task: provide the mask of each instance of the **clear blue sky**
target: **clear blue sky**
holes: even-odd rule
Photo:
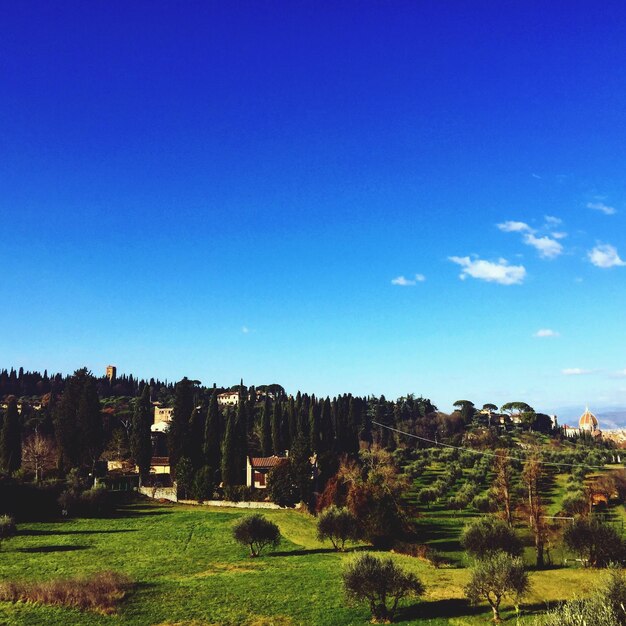
[[[187,375],[220,384],[280,382],[291,392],[428,395],[443,410],[462,397],[480,403],[525,400],[546,412],[564,406],[626,406],[626,7],[621,2],[345,2],[20,2],[0,5],[0,251],[3,302],[0,312],[0,365],[69,372],[85,364],[98,373],[110,362],[123,372],[174,379]]]

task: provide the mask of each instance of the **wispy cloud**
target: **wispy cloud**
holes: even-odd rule
[[[540,257],[548,259],[552,259],[561,255],[563,251],[563,246],[556,240],[548,236],[538,237],[531,233],[526,233],[523,238],[523,242],[527,245],[534,247],[539,253]]]
[[[521,284],[526,276],[526,270],[524,266],[520,265],[509,265],[506,259],[500,259],[496,262],[470,258],[469,256],[463,257],[451,256],[449,260],[459,265],[463,268],[459,277],[463,280],[469,277],[490,282],[494,282],[504,285],[508,285]]]
[[[249,334],[251,332],[249,327],[248,329],[248,327],[244,325],[243,327],[242,325],[241,332],[244,334]]]
[[[539,338],[552,338],[559,337],[560,333],[551,329],[540,329],[536,332],[535,332],[533,336]]]
[[[392,279],[390,284],[401,286],[415,286],[419,282],[424,282],[426,279],[423,274],[415,274],[413,279],[408,279],[402,275]]]
[[[524,222],[508,220],[504,222],[497,224],[497,228],[504,232],[534,232],[530,226]]]
[[[599,244],[589,251],[587,256],[591,263],[597,267],[605,269],[615,267],[626,266],[626,262],[621,259],[615,247],[609,244]]]
[[[603,213],[606,215],[614,215],[618,210],[614,207],[606,205],[604,202],[589,202],[586,206],[590,209],[598,211]]]
[[[566,238],[568,236],[566,232],[552,232],[551,235],[553,238],[558,240]]]
[[[547,226],[558,226],[562,224],[562,219],[559,218],[554,216],[550,216],[546,215],[544,218]]]
[[[614,374],[610,377],[613,378],[626,378],[626,369],[625,369],[612,373]]]
[[[587,375],[593,373],[593,370],[578,368],[567,368],[562,370],[562,374],[568,376],[574,376]]]

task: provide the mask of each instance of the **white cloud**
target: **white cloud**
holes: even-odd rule
[[[615,207],[609,206],[602,202],[589,202],[586,206],[590,209],[598,211],[603,213],[606,215],[613,215],[618,212]]]
[[[546,225],[553,226],[557,226],[561,224],[562,224],[562,219],[561,219],[557,217],[551,216],[545,215],[547,216],[544,216],[546,224]]]
[[[244,326],[246,325],[242,326],[241,331],[243,334],[248,334],[250,331],[250,329],[246,326]]]
[[[415,286],[419,282],[424,282],[426,279],[423,274],[415,274],[413,279],[407,279],[402,275],[392,279],[390,284],[401,286]]]
[[[563,246],[557,241],[547,236],[537,237],[531,233],[529,233],[524,236],[523,241],[526,245],[529,245],[537,249],[542,258],[552,259],[562,254],[563,250]]]
[[[588,252],[588,257],[591,263],[597,267],[606,269],[607,268],[622,266],[626,266],[626,263],[619,256],[615,247],[609,244],[600,244],[595,246],[592,250]]]
[[[451,256],[449,260],[459,265],[463,268],[460,277],[463,280],[470,276],[470,277],[489,282],[494,282],[505,285],[521,284],[526,276],[526,269],[521,265],[509,265],[505,259],[500,259],[496,262],[492,262],[479,259],[472,259],[468,256],[464,257]]]
[[[559,337],[560,333],[551,329],[539,329],[535,334],[534,332],[534,337],[541,338],[546,338]]]
[[[567,368],[562,370],[562,374],[568,376],[572,376],[587,375],[592,373],[592,370],[585,369],[579,368]]]
[[[626,369],[625,369],[615,372],[612,378],[626,378]]]
[[[567,237],[567,233],[563,232],[554,232],[550,234],[553,238],[558,240],[563,239]]]
[[[497,228],[504,232],[534,232],[532,228],[527,224],[523,222],[509,220],[502,223],[497,224]]]

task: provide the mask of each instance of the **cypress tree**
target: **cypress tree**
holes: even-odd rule
[[[235,419],[231,410],[227,407],[226,416],[226,428],[222,448],[221,476],[224,486],[231,486],[236,484],[237,470],[235,466],[235,447],[236,431]]]
[[[146,479],[149,474],[152,454],[151,429],[152,417],[152,409],[150,399],[150,387],[146,384],[143,389],[141,396],[137,399],[134,410],[133,417],[131,435],[131,453],[135,461],[139,468],[139,472],[142,482]]]
[[[168,434],[168,443],[170,464],[173,468],[183,456],[189,456],[190,419],[194,408],[194,382],[185,377],[177,383],[175,390],[174,408]]]
[[[205,423],[205,419],[207,408],[203,406],[199,408],[195,407],[192,412],[189,428],[189,457],[195,471],[205,464],[203,451],[204,445]]]
[[[219,473],[221,465],[222,454],[221,453],[221,435],[220,412],[217,400],[217,392],[213,391],[209,403],[205,425],[203,452],[204,454],[205,464]]]
[[[320,416],[320,424],[319,428],[320,434],[320,452],[327,452],[332,449],[333,441],[332,413],[331,408],[331,403],[329,397],[327,397],[322,404]]]
[[[9,401],[2,427],[0,435],[0,453],[3,467],[6,472],[11,475],[20,468],[22,460],[21,431],[21,426],[16,397],[12,397]]]
[[[100,403],[97,391],[95,378],[89,373],[85,371],[77,413],[77,421],[80,438],[80,442],[82,453],[82,462],[94,471],[96,462],[100,456],[104,447],[103,436],[103,426]]]
[[[281,438],[282,414],[282,409],[281,402],[277,400],[274,404],[272,416],[272,423],[271,427],[272,433],[272,445],[273,453],[277,455],[283,451],[283,447]]]
[[[77,370],[66,382],[64,392],[54,410],[54,425],[58,451],[58,465],[60,470],[67,471],[80,465],[80,456],[81,452],[77,419],[78,406],[81,393],[82,381],[86,372],[85,370]]]
[[[248,430],[248,422],[247,403],[240,397],[237,410],[236,427],[236,442],[234,466],[236,468],[235,473],[237,481],[236,484],[246,484],[246,460],[248,448],[247,444]]]
[[[309,425],[311,448],[312,452],[319,453],[320,449],[320,436],[319,413],[319,406],[314,396],[311,401],[309,413]]]
[[[261,434],[261,440],[262,454],[267,457],[271,455],[273,450],[272,443],[272,418],[271,411],[272,411],[268,395],[266,393],[262,411]]]

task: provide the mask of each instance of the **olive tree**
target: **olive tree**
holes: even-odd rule
[[[347,565],[343,573],[344,590],[349,600],[368,603],[372,616],[372,621],[376,623],[384,623],[392,620],[400,600],[406,597],[420,597],[424,592],[424,586],[415,574],[404,571],[389,558],[383,559],[369,553],[364,553],[359,555]]]
[[[505,521],[492,516],[486,516],[477,519],[465,527],[462,535],[461,542],[465,550],[474,557],[480,559],[495,551],[502,551],[513,556],[521,555],[523,547],[521,541],[514,531]]]
[[[594,567],[605,567],[611,563],[623,561],[626,555],[623,541],[616,530],[612,527],[596,519],[588,517],[578,517],[565,530],[563,538],[567,547],[578,555],[585,564]]]
[[[345,542],[349,540],[356,540],[359,536],[358,522],[353,513],[346,508],[341,508],[333,505],[323,511],[319,516],[317,524],[317,535],[320,540],[330,540],[335,550],[340,551],[344,551]]]
[[[240,519],[233,528],[233,537],[239,543],[250,548],[250,557],[258,557],[261,553],[263,549],[269,546],[276,547],[280,541],[280,532],[278,526],[257,512],[256,514],[248,515]]]
[[[521,599],[530,590],[530,583],[522,561],[520,557],[514,557],[504,552],[491,553],[485,558],[477,561],[476,565],[472,568],[470,580],[465,589],[466,596],[474,603],[485,599],[492,608],[494,622],[500,622],[499,608],[502,600],[506,597],[512,597],[517,608]]]

